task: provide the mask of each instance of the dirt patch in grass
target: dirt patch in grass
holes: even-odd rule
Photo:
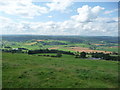
[[[74,50],[89,50],[89,48],[79,47],[69,47],[69,49]]]
[[[93,52],[98,52],[109,53],[113,53],[109,51],[94,50],[92,50],[88,48],[82,47],[68,47],[70,48],[65,48],[70,50],[73,51],[83,52],[83,51],[88,53]]]
[[[30,43],[26,43],[25,45],[33,45],[37,43],[38,42],[34,42]]]
[[[92,50],[88,48],[80,47],[72,47],[68,48],[69,50],[73,51],[84,52],[82,51],[90,53],[91,52],[98,52],[109,53],[113,53],[109,51],[94,50]]]
[[[108,53],[113,53],[109,51],[96,50],[92,50],[88,48],[82,47],[67,47],[65,48],[64,49],[72,51],[77,51],[75,52],[79,51],[77,52],[84,52],[82,51],[89,53],[94,52],[98,52],[101,53],[99,52]],[[53,47],[51,48],[47,48],[50,49],[60,49],[60,47]]]
[[[95,45],[106,45],[104,44],[92,44]]]

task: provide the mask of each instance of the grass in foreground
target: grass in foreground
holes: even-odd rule
[[[3,79],[3,88],[114,88],[118,87],[118,62],[113,61],[97,60],[89,60],[74,58],[74,56],[67,55],[63,55],[61,58],[51,57],[38,56],[23,54],[19,54],[3,53]]]

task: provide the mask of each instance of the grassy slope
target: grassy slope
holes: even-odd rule
[[[114,48],[106,47],[99,47],[101,48],[97,48],[97,50],[102,50],[107,51],[118,52],[118,47],[112,47]]]
[[[85,88],[108,88],[117,87],[118,68],[117,64],[118,62],[111,61],[97,60],[88,60],[76,59],[72,56],[68,55],[62,55],[64,56],[60,58],[39,56],[33,56],[25,54],[19,54],[3,53],[3,88],[21,88],[19,87],[28,88],[46,88],[44,87],[50,88],[54,87],[55,88],[59,87],[60,88],[72,88],[70,87],[78,88],[76,87]]]

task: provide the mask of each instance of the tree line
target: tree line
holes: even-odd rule
[[[69,51],[65,51],[53,49],[52,50],[48,49],[40,49],[38,50],[30,50],[29,49],[28,54],[32,54],[45,53],[59,53],[71,55],[74,55],[74,53]]]
[[[76,53],[68,51],[65,51],[53,49],[49,50],[51,49],[44,49],[34,50],[30,50],[23,48],[19,48],[16,50],[6,50],[2,49],[2,51],[6,52],[17,53],[26,53],[30,55],[41,53],[56,53],[56,55],[38,55],[41,56],[46,56],[50,57],[48,56],[53,57],[61,57],[62,55],[63,54],[74,55],[76,59],[77,58],[87,58],[87,55],[91,55],[92,58],[98,58],[102,59],[107,60],[120,61],[120,60],[119,60],[120,56],[117,55],[119,54],[113,54],[113,56],[109,55],[111,54],[107,54],[100,52],[102,53],[95,52],[97,53],[92,53],[80,52],[76,52]],[[26,51],[23,51],[24,50]]]
[[[97,58],[105,60],[109,60],[116,61],[120,61],[119,57],[120,59],[120,56],[111,56],[110,54],[106,54],[101,52],[102,53],[95,52],[97,53],[92,53],[80,52],[76,52],[75,54],[75,58],[87,58],[86,54],[87,55],[91,55],[92,58],[96,58],[97,60]],[[114,55],[116,55],[115,53]]]
[[[42,56],[53,57],[62,57],[62,53],[57,52],[57,54],[55,55],[39,55],[37,56]]]
[[[102,53],[96,53],[98,52],[94,53],[91,53],[92,57],[94,58],[98,58],[106,60],[120,61],[120,60],[119,60],[120,56],[111,56],[110,54],[106,54],[101,52]]]

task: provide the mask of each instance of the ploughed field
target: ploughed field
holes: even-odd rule
[[[118,86],[118,62],[116,61],[95,60],[91,60],[76,58],[74,56],[70,55],[64,55],[63,53],[62,57],[50,57],[34,55],[30,55],[23,53],[17,53],[11,54],[13,53],[7,53],[3,52],[2,60],[3,70],[3,74],[2,72],[3,78],[2,76],[3,84],[3,88],[117,88]]]
[[[65,48],[57,47],[53,47],[51,48],[47,48],[50,49],[65,49],[70,51],[83,52],[90,53],[95,52],[93,53],[97,52],[100,53],[98,52],[109,53],[113,53],[111,51],[107,51],[99,50],[92,50],[88,48],[82,47],[71,47]]]

